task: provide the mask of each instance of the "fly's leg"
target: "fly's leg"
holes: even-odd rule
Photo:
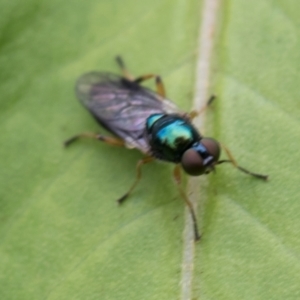
[[[106,143],[115,146],[125,146],[125,142],[120,139],[115,138],[113,137],[105,136],[100,134],[92,133],[81,133],[70,138],[64,142],[64,146],[66,147],[68,146],[79,139],[84,138],[90,138],[105,142]]]
[[[153,74],[145,74],[147,75],[140,76],[135,79],[134,82],[138,83],[138,84],[146,80],[153,78],[155,78],[156,87],[156,91],[160,96],[164,98],[166,97],[166,93],[165,90],[164,85],[160,76]]]
[[[194,233],[194,237],[195,241],[201,240],[200,239],[201,237],[199,233],[196,216],[193,206],[191,202],[183,189],[181,185],[181,172],[180,165],[176,165],[173,172],[173,176],[175,180],[177,187],[181,196],[185,202],[188,207],[190,211],[193,223]]]
[[[268,179],[268,175],[259,174],[259,173],[252,172],[238,165],[236,161],[231,153],[228,148],[223,145],[221,145],[222,147],[225,151],[229,159],[227,160],[220,160],[215,164],[230,163],[234,166],[234,167],[243,172],[246,174],[253,176],[253,177],[267,181]]]
[[[134,77],[131,75],[127,69],[125,64],[121,56],[117,56],[116,59],[116,61],[120,68],[124,78],[125,78],[130,81],[134,81]]]
[[[146,157],[138,161],[137,165],[136,166],[136,178],[134,182],[126,194],[125,194],[116,201],[120,204],[124,202],[132,192],[135,188],[139,182],[141,178],[142,175],[141,171],[141,167],[145,164],[152,162],[154,159],[155,158],[148,156],[150,157]]]
[[[196,117],[202,114],[212,103],[215,99],[216,98],[215,95],[212,95],[207,102],[201,109],[197,111],[198,110],[192,110],[188,115],[190,119],[191,120],[192,120]]]
[[[116,59],[117,63],[121,69],[122,73],[124,78],[131,82],[137,83],[138,84],[146,80],[153,78],[155,78],[157,93],[158,94],[164,98],[165,98],[166,94],[165,93],[165,89],[162,81],[160,76],[153,74],[148,74],[135,78],[129,73],[121,56],[117,56]]]

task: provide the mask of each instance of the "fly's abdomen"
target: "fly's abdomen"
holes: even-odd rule
[[[110,73],[94,72],[90,72],[80,77],[76,86],[76,92],[80,101],[91,113],[100,124],[115,135],[125,141],[126,145],[130,148],[136,148],[148,155],[151,149],[146,138],[145,140],[145,124],[148,117],[154,114],[162,114],[176,110],[176,106],[167,100],[162,101],[154,92],[122,77]]]
[[[176,163],[180,162],[182,156],[185,151],[191,147],[194,143],[199,141],[201,137],[194,126],[186,119],[176,114],[155,114],[148,117],[146,124],[149,145],[150,145],[153,155],[159,159]]]

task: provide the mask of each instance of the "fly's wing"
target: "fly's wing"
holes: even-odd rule
[[[120,76],[109,73],[93,72],[86,74],[79,78],[76,87],[77,96],[82,104],[86,107],[100,124],[114,134],[126,142],[126,145],[130,148],[136,148],[145,153],[149,153],[149,146],[144,134],[146,120],[151,114],[160,113],[181,113],[174,103],[166,99],[162,99],[158,94],[136,83],[126,80]]]

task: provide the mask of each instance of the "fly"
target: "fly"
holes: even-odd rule
[[[83,106],[89,111],[99,124],[112,133],[115,137],[107,136],[97,133],[83,133],[72,137],[65,142],[66,147],[80,138],[92,138],[111,145],[139,149],[145,157],[138,161],[136,167],[136,178],[129,190],[117,200],[121,204],[132,193],[141,178],[141,167],[157,159],[175,164],[173,175],[180,194],[189,208],[193,222],[195,241],[199,240],[200,236],[193,206],[181,185],[181,168],[190,176],[197,176],[212,172],[218,164],[230,163],[240,171],[260,179],[267,180],[268,176],[252,172],[238,165],[228,149],[222,146],[229,159],[219,160],[222,145],[214,139],[202,136],[192,123],[193,118],[197,116],[212,102],[213,97],[202,110],[187,113],[180,110],[174,103],[167,99],[164,86],[160,76],[153,74],[148,74],[135,78],[128,72],[121,57],[117,57],[116,60],[122,72],[122,76],[103,72],[92,72],[85,74],[78,79],[76,86],[76,94]],[[156,92],[142,86],[141,83],[153,77],[156,81]]]

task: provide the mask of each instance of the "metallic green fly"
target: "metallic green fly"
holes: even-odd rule
[[[138,149],[146,156],[136,164],[136,178],[129,190],[117,201],[121,203],[129,196],[137,185],[141,177],[141,166],[157,159],[175,164],[173,175],[181,196],[190,210],[193,222],[195,240],[199,240],[200,236],[195,213],[192,204],[181,186],[181,167],[188,175],[195,176],[211,173],[219,164],[230,163],[239,170],[260,179],[267,180],[268,176],[249,171],[238,165],[227,148],[222,146],[229,159],[220,160],[221,144],[212,138],[203,137],[191,122],[198,115],[212,102],[213,97],[202,110],[189,113],[183,112],[172,102],[166,98],[164,86],[160,77],[154,74],[149,74],[135,78],[128,72],[121,57],[117,57],[116,60],[122,71],[122,76],[104,72],[90,72],[80,77],[76,85],[76,94],[80,101],[89,111],[99,124],[112,133],[115,137],[106,136],[94,133],[84,133],[74,136],[65,142],[66,147],[81,137],[93,138],[114,146],[119,146]],[[156,92],[142,86],[142,82],[152,78],[156,80]]]

